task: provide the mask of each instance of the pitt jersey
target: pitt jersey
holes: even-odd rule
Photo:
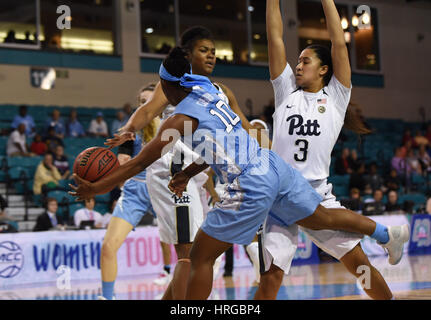
[[[300,171],[305,178],[310,181],[326,179],[329,175],[331,153],[344,123],[344,118],[350,98],[352,88],[344,87],[333,75],[328,85],[316,93],[305,92],[301,89],[296,87],[294,74],[288,63],[282,74],[272,81],[275,95],[275,111],[273,115],[274,129],[272,149],[294,168]]]

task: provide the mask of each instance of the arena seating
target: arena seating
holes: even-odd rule
[[[410,128],[412,132],[421,127],[421,123],[408,123],[400,119],[366,119],[367,123],[371,126],[373,133],[360,138],[351,131],[343,130],[332,154],[329,182],[333,184],[335,194],[340,199],[349,198],[349,175],[334,175],[334,166],[335,160],[343,148],[356,149],[360,159],[366,163],[377,162],[380,174],[385,175],[390,167],[390,161],[394,153],[395,147],[399,146],[405,128]],[[8,197],[17,197],[22,204],[24,199],[26,212],[36,212],[34,208],[41,208],[40,197],[34,196],[32,190],[34,173],[38,164],[42,161],[42,157],[27,158],[23,157],[7,158],[6,153],[6,148],[9,131],[5,134],[4,129],[9,129],[13,118],[18,112],[19,105],[0,105],[0,130],[4,135],[0,136],[0,183],[6,184],[6,193]],[[55,106],[29,105],[28,109],[28,114],[33,116],[36,124],[36,129],[39,133],[43,132],[46,120],[54,109],[58,109],[66,123],[71,109],[77,110],[79,120],[86,130],[98,111],[102,111],[109,128],[115,117],[118,108]],[[412,192],[405,194],[405,188],[402,188],[398,198],[401,205],[405,201],[414,201],[414,211],[423,210],[427,197],[425,196],[429,191],[430,178],[417,175],[412,175]],[[65,153],[68,157],[71,171],[75,157],[83,150],[91,146],[104,146],[104,138],[86,137],[78,138],[64,137]],[[71,222],[75,211],[83,207],[83,203],[78,203],[63,190],[50,191],[49,196],[55,197],[59,203],[59,212]],[[109,194],[96,197],[96,210],[103,214],[109,211]],[[23,215],[30,220],[36,219],[34,214]],[[63,181],[62,186],[67,190],[69,181]],[[31,145],[32,139],[28,139],[27,143]]]

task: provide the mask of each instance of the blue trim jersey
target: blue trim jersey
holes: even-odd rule
[[[234,113],[230,107],[224,100],[219,91],[214,88],[214,91],[208,92],[199,86],[195,86],[190,94],[178,104],[173,114],[183,114],[198,120],[199,124],[195,133],[188,135],[185,131],[184,142],[192,148],[206,163],[210,165],[220,179],[222,183],[231,183],[244,169],[261,151],[257,140],[249,136],[247,132],[243,129],[239,116]]]
[[[226,183],[225,192],[221,195],[221,199],[208,214],[201,228],[208,235],[221,241],[240,244],[249,244],[253,239],[258,229],[262,225],[269,214],[283,225],[290,225],[313,214],[322,199],[300,173],[285,162],[275,153],[267,149],[260,148],[256,139],[250,137],[246,131],[242,128],[240,119],[218,95],[217,90],[210,87],[194,86],[192,92],[177,105],[174,114],[184,114],[199,121],[197,130],[192,135],[190,126],[185,125],[184,142],[192,148],[215,172],[222,183]]]

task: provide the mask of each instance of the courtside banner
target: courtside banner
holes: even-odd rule
[[[100,260],[102,243],[106,230],[56,231],[0,234],[0,287],[11,285],[55,281],[66,269],[70,272],[71,280],[100,279]],[[147,274],[159,274],[164,264],[160,245],[158,228],[153,226],[138,227],[130,233],[117,253],[118,263],[118,276],[127,276]],[[251,266],[243,247],[234,245],[234,267]],[[171,246],[172,266],[176,264],[177,258],[173,246]]]
[[[409,254],[413,255],[418,254],[427,254],[431,253],[431,215],[425,214],[415,214],[412,216],[411,229],[411,233],[409,247]]]
[[[380,215],[378,216],[367,216],[371,219],[383,225],[387,226],[391,226],[407,224],[409,223],[407,215]],[[363,236],[365,237],[361,241],[361,245],[363,250],[366,255],[371,256],[386,255],[386,253],[382,247],[376,243],[376,240],[371,238],[367,236]],[[404,247],[404,253],[407,253],[409,249],[409,243],[408,241]]]

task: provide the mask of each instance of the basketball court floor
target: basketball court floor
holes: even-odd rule
[[[339,262],[329,262],[315,265],[305,265],[292,267],[289,275],[285,277],[277,298],[279,300],[348,299],[369,299],[353,278]],[[396,299],[408,300],[431,299],[431,255],[405,256],[397,266],[389,265],[385,256],[370,258],[371,262],[384,276]],[[0,285],[0,300],[95,300],[101,292],[100,280],[75,282],[71,280],[70,289],[58,289],[56,282],[10,287],[5,288]],[[256,288],[255,275],[252,267],[234,268],[233,277],[222,277],[223,269],[219,271],[217,278],[214,282],[213,289],[210,299],[219,300],[249,300],[253,298]],[[116,300],[159,300],[167,286],[154,285],[153,280],[159,275],[155,274],[138,277],[119,277],[116,283]]]

